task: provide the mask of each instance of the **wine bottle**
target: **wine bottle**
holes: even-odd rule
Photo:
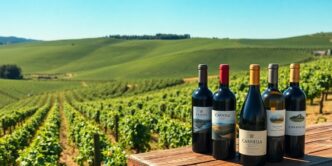
[[[305,142],[305,134],[306,112],[306,98],[305,93],[301,90],[299,85],[300,75],[300,64],[290,64],[290,85],[288,89],[284,93],[285,98],[286,116],[285,140],[285,154],[290,157],[298,158],[302,158],[304,156]]]
[[[211,153],[211,115],[213,95],[211,91],[208,88],[208,78],[207,80],[208,75],[207,71],[208,69],[207,65],[201,63],[198,67],[199,81],[198,88],[193,92],[192,97],[192,151],[199,153]]]
[[[245,102],[240,113],[239,126],[239,144],[240,162],[244,165],[265,165],[266,155],[267,132],[266,117],[266,113],[260,92],[260,66],[256,64],[252,64],[250,67],[250,72],[249,91],[246,98]]]
[[[278,64],[269,64],[268,69],[268,88],[263,92],[262,97],[267,114],[267,160],[271,162],[279,162],[283,160],[284,152],[284,147],[285,125],[285,100],[283,94],[279,91],[278,86]]]
[[[212,122],[212,156],[216,159],[222,160],[234,158],[236,149],[235,145],[235,120],[236,100],[235,96],[229,88],[229,65],[225,64],[221,64],[219,69],[220,71],[220,85],[218,91],[214,94],[213,99]]]

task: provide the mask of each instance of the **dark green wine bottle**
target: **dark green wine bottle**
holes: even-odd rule
[[[250,74],[249,91],[246,98],[245,103],[244,103],[240,114],[239,125],[239,144],[240,162],[244,165],[264,165],[266,158],[267,131],[266,118],[266,110],[265,110],[260,91],[260,86],[259,82],[260,76],[260,65],[254,64],[250,66]]]
[[[211,153],[211,141],[212,143],[211,134],[211,115],[213,95],[211,91],[208,88],[208,78],[207,80],[208,75],[207,71],[208,69],[207,65],[201,64],[198,67],[199,75],[199,79],[198,88],[193,92],[192,97],[192,151],[199,153]]]
[[[298,158],[302,158],[304,156],[305,144],[305,135],[306,113],[306,98],[305,93],[301,90],[299,85],[300,75],[300,64],[290,64],[290,85],[288,89],[284,92],[286,107],[286,117],[285,140],[285,154],[290,157]]]
[[[235,153],[236,149],[235,145],[235,121],[236,99],[234,94],[229,88],[229,65],[225,64],[220,64],[220,85],[218,91],[214,94],[213,99],[212,122],[212,154],[215,159],[223,160],[227,159],[231,159],[235,157]]]

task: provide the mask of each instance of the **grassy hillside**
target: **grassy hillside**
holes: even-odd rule
[[[280,39],[266,39],[262,40],[246,39],[211,39],[197,38],[185,40],[122,40],[103,38],[41,42],[29,43],[5,46],[0,46],[0,56],[2,64],[9,63],[21,65],[25,73],[72,73],[75,79],[102,80],[117,79],[127,79],[165,77],[190,77],[196,75],[196,67],[198,63],[206,63],[216,68],[211,69],[212,74],[217,74],[217,65],[220,63],[228,63],[232,65],[232,71],[246,70],[249,63],[258,63],[262,65],[266,65],[270,62],[284,64],[288,64],[292,62],[303,61],[311,57],[310,50],[332,48],[332,34],[317,34],[311,35]]]

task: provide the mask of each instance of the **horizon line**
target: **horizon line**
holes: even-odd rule
[[[188,39],[195,39],[199,38],[206,39],[220,39],[239,40],[247,40],[245,39],[252,40],[269,40],[284,39],[296,37],[307,36],[322,34],[332,34],[332,31],[320,31],[322,32],[309,33],[305,34],[288,36],[278,37],[255,38],[245,37],[236,38],[228,37],[207,36],[193,36],[192,35],[188,33],[184,33],[187,34],[189,34],[191,37]],[[72,40],[92,39],[103,38],[107,38],[111,35],[115,35],[126,36],[124,35],[132,36],[136,35],[137,36],[152,35],[150,36],[155,35],[159,33],[156,33],[154,34],[110,34],[102,36],[97,36],[77,37],[68,38],[50,39],[51,40],[45,39],[40,39],[28,37],[24,37],[12,35],[3,35],[5,36],[0,35],[0,37],[5,37],[10,38],[8,37],[20,38],[28,40],[33,40],[33,42],[38,42],[43,41],[41,42],[53,41]],[[160,33],[161,34],[166,34],[185,35],[181,33]],[[147,39],[136,39],[139,40],[149,40]],[[177,39],[180,40],[186,40],[184,39]],[[135,39],[131,39],[129,40],[133,40]],[[155,39],[153,40],[157,40],[159,39]]]

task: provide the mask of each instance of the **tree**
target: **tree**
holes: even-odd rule
[[[109,38],[119,39],[130,40],[174,40],[185,39],[189,39],[192,37],[188,34],[179,35],[177,34],[165,34],[159,33],[155,35],[109,35]]]
[[[1,65],[0,68],[0,78],[11,79],[20,79],[24,78],[22,76],[22,71],[20,67],[14,64],[8,64],[6,65]]]

